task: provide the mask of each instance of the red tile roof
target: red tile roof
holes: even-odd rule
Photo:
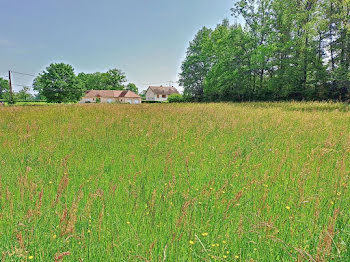
[[[131,91],[125,90],[90,90],[88,91],[87,91],[84,97],[89,98],[99,97],[108,98],[117,98],[121,97],[130,98],[141,98],[140,96]]]

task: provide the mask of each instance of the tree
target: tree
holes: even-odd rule
[[[16,100],[26,101],[31,100],[34,98],[32,94],[28,91],[30,91],[30,88],[24,86],[20,91],[15,94],[16,98]]]
[[[204,91],[204,80],[210,69],[212,64],[211,61],[211,52],[209,52],[208,47],[212,30],[205,27],[203,27],[196,35],[194,39],[190,44],[187,51],[186,57],[184,61],[181,66],[181,70],[179,82],[184,88],[184,96],[192,98],[199,101],[203,99]]]
[[[133,92],[137,94],[138,94],[138,90],[137,86],[133,83],[129,83],[126,87],[125,90],[128,90]]]
[[[4,99],[4,94],[8,92],[9,92],[9,84],[8,80],[4,79],[0,77],[0,99]]]
[[[39,92],[39,94],[47,98],[47,102],[54,103],[70,102],[74,102],[78,101],[81,97],[83,93],[83,86],[80,80],[75,76],[73,67],[70,65],[62,63],[58,63],[56,64],[52,64],[44,71],[35,78],[33,85],[35,90]]]
[[[104,73],[98,72],[88,74],[84,73],[80,73],[77,78],[82,82],[84,91],[85,90],[120,90],[124,89],[124,84],[127,80],[125,74],[125,73],[118,69],[111,69]]]
[[[105,79],[107,87],[107,89],[112,90],[120,90],[124,89],[124,85],[123,85],[127,80],[125,74],[125,73],[118,69],[110,69],[104,74],[103,75]]]
[[[188,48],[186,57],[181,67],[180,83],[184,88],[184,95],[210,101],[292,100],[318,100],[331,99],[341,101],[350,100],[350,0],[238,0],[232,10],[233,14],[245,20],[245,26],[235,25],[231,26],[226,19],[213,30],[204,27],[197,33]]]

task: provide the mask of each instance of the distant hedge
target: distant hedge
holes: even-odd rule
[[[185,102],[184,97],[180,94],[171,94],[168,98],[168,102],[171,103],[181,103]]]

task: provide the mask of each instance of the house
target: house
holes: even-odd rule
[[[179,93],[175,87],[155,86],[149,86],[149,87],[146,92],[146,100],[149,101],[158,101],[160,102],[167,101],[169,95],[174,94],[179,94]]]
[[[141,97],[133,92],[132,91],[124,90],[88,90],[90,91],[86,91],[85,95],[84,95],[79,103],[94,103],[98,102],[105,103],[123,103],[136,104],[140,104],[141,102]]]

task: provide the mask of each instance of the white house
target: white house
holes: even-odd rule
[[[146,100],[149,101],[156,101],[160,102],[167,101],[168,97],[172,94],[179,94],[179,93],[176,88],[172,86],[173,87],[154,86],[149,86],[149,87],[146,92]]]

